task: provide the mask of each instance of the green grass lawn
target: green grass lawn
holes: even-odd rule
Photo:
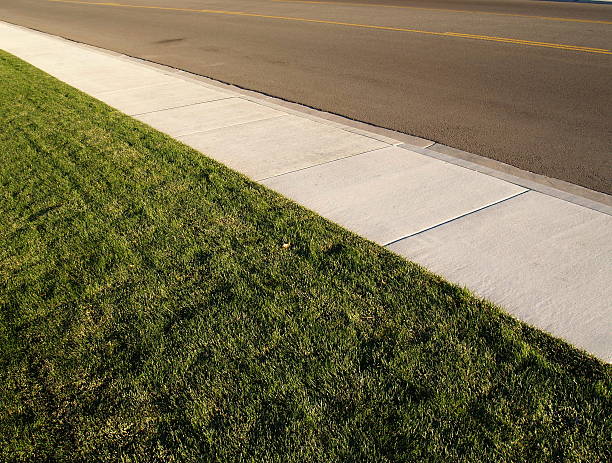
[[[231,462],[383,461],[602,462],[610,459],[611,367],[502,313],[498,308],[304,209],[177,142],[79,92],[10,55],[0,54],[0,461]]]

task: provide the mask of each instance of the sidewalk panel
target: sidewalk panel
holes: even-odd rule
[[[257,180],[305,168],[372,150],[387,147],[386,143],[303,118],[289,115],[282,117],[253,122],[191,135],[179,138],[185,143],[223,163]]]
[[[266,180],[262,183],[332,220],[380,244],[385,244],[520,193],[526,189],[509,183],[401,148],[390,147]]]
[[[137,116],[135,118],[174,137],[179,137],[191,134],[267,119],[280,117],[285,114],[276,110],[239,98],[232,98],[204,103]]]
[[[172,82],[131,89],[107,92],[99,94],[97,98],[106,103],[129,115],[137,115],[181,107],[212,101],[231,98],[233,95],[181,80],[176,79]]]
[[[610,298],[610,289],[612,269],[612,217],[541,193],[531,191],[525,194],[392,245],[389,249],[417,262],[455,282],[468,287],[481,296],[498,304],[522,320],[546,330],[596,354],[607,361],[612,361],[612,302]]]

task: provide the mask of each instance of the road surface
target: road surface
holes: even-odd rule
[[[528,0],[335,0],[331,1],[249,0],[119,0],[113,1],[1,0],[0,19],[168,65],[387,128],[423,137],[535,172],[612,194],[612,5]]]

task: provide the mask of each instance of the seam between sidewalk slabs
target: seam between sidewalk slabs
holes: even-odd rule
[[[525,189],[525,190],[503,199],[497,201],[474,210],[450,219],[419,231],[391,241],[381,246],[387,247],[405,240],[430,231],[461,219],[478,213],[482,211],[514,199],[526,193],[534,191],[530,189]]]
[[[168,82],[159,82],[161,83],[148,84],[130,88],[128,89],[119,89],[103,91],[97,94],[94,98],[98,98],[103,96],[110,95],[117,93],[129,91],[139,90],[164,86],[171,84]],[[171,74],[163,74],[171,77],[175,77]]]
[[[155,129],[177,140],[186,137],[202,133],[212,132],[212,131],[224,129],[231,128],[238,126],[250,124],[272,119],[276,119],[288,116],[285,114],[279,114],[281,115],[276,115],[253,120],[249,121],[232,124],[220,127],[216,127],[209,129],[203,130],[199,130],[183,134],[177,135],[173,135],[166,132],[162,129]],[[140,122],[150,125],[148,121],[142,121]],[[204,153],[200,151],[200,153],[206,156],[211,157]],[[150,126],[154,128],[156,127]]]
[[[257,182],[262,182],[294,173],[325,165],[350,158],[377,151],[393,147],[393,145],[386,146],[375,148],[361,152],[348,155],[326,161],[316,164],[304,167],[290,171],[282,173],[259,179],[256,179]]]
[[[134,114],[127,114],[131,117],[135,117],[162,112],[172,110],[190,107],[193,106],[203,104],[235,98],[237,98],[233,96],[229,96],[227,97],[219,98],[211,100],[201,101],[189,104],[170,107],[146,112]]]

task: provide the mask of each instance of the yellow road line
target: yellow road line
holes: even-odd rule
[[[122,4],[118,3],[81,1],[77,0],[47,0],[51,2],[114,7],[187,12],[225,15],[271,19],[343,26],[350,27],[378,30],[406,32],[438,36],[490,41],[559,49],[565,50],[612,55],[612,50],[579,46],[575,45],[538,42],[518,39],[467,34],[448,32],[437,32],[386,26],[369,25],[336,21],[291,17],[279,16],[245,12],[203,9],[197,9],[170,7]]]
[[[600,24],[612,24],[612,21],[582,19],[553,17],[507,13],[501,13],[481,11],[477,11],[454,9],[430,8],[399,5],[390,5],[369,3],[349,2],[340,2],[323,0],[319,1],[315,0],[269,0],[278,3],[291,3],[314,4],[341,5],[390,8],[407,9],[430,11],[435,11],[457,13],[482,14],[499,16],[522,17],[532,19],[538,19],[552,21],[589,23]]]

